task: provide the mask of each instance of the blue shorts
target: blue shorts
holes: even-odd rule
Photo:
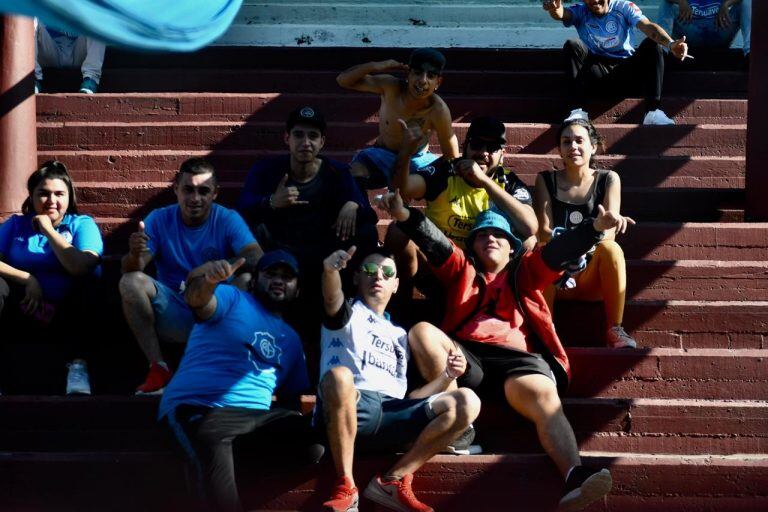
[[[381,188],[390,185],[392,178],[394,165],[397,157],[397,153],[387,148],[377,146],[373,146],[360,151],[353,157],[352,162],[360,162],[368,168],[370,175],[370,183],[377,188]],[[415,154],[411,157],[410,166],[410,171],[413,172],[434,162],[438,157],[432,153],[427,148],[423,151]]]
[[[372,450],[395,450],[403,448],[414,442],[424,429],[436,416],[432,408],[432,403],[439,395],[421,399],[401,399],[393,398],[378,392],[359,390],[357,404],[357,429],[356,446]],[[314,425],[318,430],[325,431],[326,425],[322,397],[318,388],[318,396],[314,414]]]
[[[175,292],[169,287],[151,277],[156,289],[156,296],[150,301],[155,315],[155,328],[159,337],[162,341],[174,343],[186,343],[195,322],[194,314],[186,303],[182,294]]]

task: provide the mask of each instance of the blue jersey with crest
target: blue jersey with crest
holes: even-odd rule
[[[297,394],[310,387],[304,355],[300,339],[294,330],[279,317],[271,313],[253,296],[230,285],[220,284],[215,290],[217,305],[214,315],[206,321],[195,324],[179,367],[163,394],[159,410],[159,418],[163,417],[172,409],[181,404],[186,404],[210,407],[239,407],[261,410],[270,410],[273,395],[277,389],[289,394]]]
[[[564,22],[565,26],[575,26],[580,38],[587,46],[591,53],[602,56],[616,58],[627,58],[633,55],[634,49],[631,43],[631,32],[638,22],[646,18],[634,3],[623,0],[610,0],[607,13],[599,17],[593,14],[583,2],[567,8],[571,12],[572,18],[569,23]]]

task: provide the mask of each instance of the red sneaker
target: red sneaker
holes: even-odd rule
[[[338,479],[334,488],[330,499],[323,504],[325,510],[331,512],[358,512],[359,496],[358,489],[353,486],[349,478],[343,476]]]
[[[432,508],[418,500],[414,494],[411,485],[413,478],[413,474],[407,474],[400,480],[389,481],[389,482],[382,481],[380,476],[374,477],[364,491],[364,496],[369,499],[377,503],[393,510],[404,512],[434,512]]]
[[[171,379],[171,372],[160,364],[153,362],[150,367],[150,369],[144,383],[139,386],[136,390],[136,394],[139,395],[145,394],[156,395],[162,394],[164,387],[168,384]]]

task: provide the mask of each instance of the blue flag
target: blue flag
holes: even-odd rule
[[[66,32],[91,36],[109,45],[148,50],[193,51],[213,42],[227,30],[241,6],[243,0],[7,0],[0,0],[0,13],[17,14],[39,18],[44,24]]]

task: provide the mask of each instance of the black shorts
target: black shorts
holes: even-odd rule
[[[463,341],[458,344],[467,360],[467,370],[458,380],[458,385],[475,390],[485,389],[497,395],[500,389],[503,393],[503,386],[506,379],[510,377],[531,374],[541,374],[551,379],[557,385],[555,375],[548,363],[538,354],[525,352],[482,343],[467,341]]]

